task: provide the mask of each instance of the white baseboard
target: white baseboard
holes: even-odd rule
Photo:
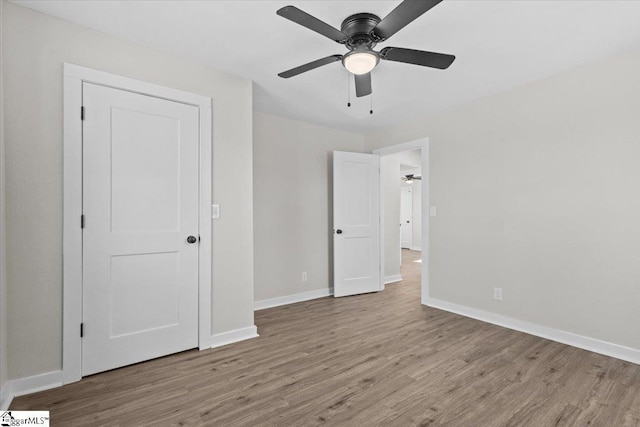
[[[223,346],[252,338],[258,337],[257,328],[254,324],[251,326],[247,327],[226,332],[218,334],[211,336],[211,348],[214,348]]]
[[[532,323],[497,314],[476,309],[432,298],[426,298],[426,305],[472,318],[529,334],[608,356],[612,357],[640,365],[640,350],[635,349],[612,343],[568,332],[553,328]]]
[[[399,274],[397,275],[386,276],[384,279],[384,283],[385,285],[402,281],[402,276]]]
[[[5,385],[0,391],[0,410],[7,410],[14,397],[20,396],[54,388],[59,387],[63,385],[63,372],[59,370],[18,379],[11,380],[7,381]],[[257,328],[254,324],[253,326],[248,327],[211,336],[211,348],[217,347],[252,338],[258,337]]]
[[[417,246],[415,247],[410,247],[409,249],[412,251],[422,251],[421,247],[417,247]]]
[[[10,382],[8,381],[7,380],[0,390],[0,411],[4,411],[8,410],[12,400],[12,397],[10,393]]]
[[[63,379],[62,370],[50,372],[13,380],[8,380],[0,392],[0,410],[7,410],[15,397],[55,388],[63,385]]]
[[[12,397],[16,397],[61,386],[63,385],[63,374],[61,370],[59,370],[18,379],[10,380],[11,387],[10,390]]]
[[[274,307],[296,303],[329,296],[333,295],[333,288],[325,288],[327,289],[322,289],[311,291],[280,297],[265,300],[255,301],[254,304],[254,310],[260,310]]]
[[[63,384],[63,372],[59,370],[18,379],[11,380],[7,381],[0,391],[0,410],[7,410],[14,397],[20,396],[62,386]],[[253,325],[248,327],[211,336],[211,348],[217,347],[252,338],[258,337],[256,325]]]

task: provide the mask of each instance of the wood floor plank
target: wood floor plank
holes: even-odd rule
[[[420,305],[419,252],[403,251],[402,282],[387,285],[385,292],[335,299],[330,297],[255,312],[260,337],[213,350],[185,352],[91,376],[68,386],[16,398],[10,407],[15,410],[50,410],[53,426],[305,426],[415,426],[438,425],[461,426],[640,426],[640,366]]]

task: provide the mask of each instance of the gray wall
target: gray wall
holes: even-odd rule
[[[407,122],[386,130],[366,135],[367,148],[371,149],[426,137],[430,137],[430,204],[437,206],[439,216],[430,218],[430,289],[431,297],[634,348],[640,350],[640,166],[640,52],[635,51],[588,65],[453,109],[431,117]],[[503,287],[504,302],[492,300],[493,287]]]
[[[207,96],[213,97],[213,200],[221,205],[221,219],[213,222],[213,274],[212,305],[214,334],[253,325],[252,112],[252,81],[214,71],[199,63],[146,48],[9,3],[5,3],[4,28],[4,61],[6,143],[7,243],[9,322],[8,342],[10,378],[18,378],[61,369],[62,254],[62,63],[68,62]]]
[[[259,301],[333,287],[332,252],[332,151],[363,152],[363,136],[261,113],[254,113],[254,223],[255,299]],[[300,276],[303,271],[308,273],[308,281],[303,283]]]
[[[0,391],[4,387],[8,378],[7,327],[6,281],[5,229],[5,152],[4,129],[4,96],[2,70],[4,61],[2,44],[4,27],[2,22],[4,14],[4,1],[0,1]]]

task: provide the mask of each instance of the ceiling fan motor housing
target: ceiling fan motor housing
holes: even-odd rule
[[[351,50],[354,50],[358,48],[365,48],[372,49],[376,44],[372,31],[381,20],[378,16],[368,13],[359,13],[348,17],[342,22],[341,31],[349,37],[345,42],[345,46]]]

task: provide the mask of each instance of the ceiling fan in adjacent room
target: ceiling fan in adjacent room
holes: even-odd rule
[[[440,69],[447,69],[456,58],[452,55],[395,47],[386,47],[378,52],[373,49],[377,44],[386,41],[397,32],[443,0],[406,0],[401,3],[383,19],[371,13],[360,13],[349,16],[342,23],[340,30],[293,6],[286,6],[278,10],[277,14],[345,46],[350,51],[343,55],[338,54],[319,59],[278,74],[281,78],[288,78],[337,61],[342,61],[343,66],[355,76],[356,97],[360,97],[372,94],[371,73],[381,59],[412,64]]]
[[[408,174],[400,178],[402,179],[402,180],[409,184],[416,180],[421,180],[421,176],[416,176],[413,174]]]

